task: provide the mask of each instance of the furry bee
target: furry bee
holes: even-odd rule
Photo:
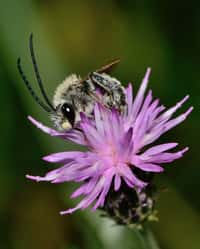
[[[114,60],[99,69],[98,69],[93,72],[89,73],[86,77],[82,78],[74,74],[67,77],[57,88],[54,95],[52,104],[49,99],[44,89],[43,84],[41,79],[36,61],[35,55],[33,47],[33,34],[30,35],[29,44],[30,52],[34,70],[39,87],[46,103],[45,103],[37,96],[26,77],[22,70],[20,57],[18,58],[17,63],[18,70],[27,88],[35,100],[45,111],[49,113],[52,121],[57,129],[61,131],[65,131],[76,127],[80,120],[80,113],[83,112],[88,116],[92,116],[93,111],[95,103],[98,102],[105,106],[109,108],[115,108],[122,112],[123,112],[126,106],[125,93],[124,87],[121,84],[116,78],[110,76],[109,74],[113,69],[119,62],[119,59]]]

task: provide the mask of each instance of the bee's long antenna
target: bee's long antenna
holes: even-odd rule
[[[42,94],[46,102],[49,106],[51,109],[55,111],[55,108],[54,108],[46,94],[45,90],[44,89],[42,81],[40,76],[39,69],[38,69],[35,55],[33,45],[33,34],[31,33],[29,40],[29,45],[31,57],[33,65],[34,70],[38,84],[40,88]]]
[[[21,61],[19,57],[17,60],[17,67],[21,77],[23,80],[28,90],[37,103],[42,107],[45,111],[50,112],[52,111],[49,107],[44,104],[36,94],[32,88],[23,71],[21,65]]]

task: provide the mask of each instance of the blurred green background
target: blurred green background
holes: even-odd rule
[[[32,68],[28,47],[28,36],[33,32],[36,52],[42,78],[51,97],[57,85],[70,73],[75,72],[84,75],[113,58],[120,57],[121,63],[113,74],[126,84],[130,81],[134,83],[134,89],[137,89],[147,67],[151,66],[152,70],[150,85],[156,97],[161,98],[164,105],[171,106],[184,96],[190,93],[191,99],[181,110],[185,110],[189,105],[193,105],[195,109],[187,121],[165,135],[162,141],[178,141],[182,147],[189,145],[190,150],[182,159],[167,166],[164,175],[158,177],[159,186],[169,188],[160,195],[157,205],[160,221],[150,225],[159,244],[162,249],[200,249],[200,194],[199,141],[200,114],[199,109],[200,87],[200,2],[195,0],[187,1],[161,1],[157,0],[149,1],[142,0],[136,1],[103,0],[99,1],[79,0],[70,1],[58,0],[0,0],[0,76],[1,126],[0,165],[1,169],[0,180],[0,248],[5,249],[105,249],[140,249],[139,240],[134,233],[128,229],[114,225],[107,219],[99,217],[99,213],[93,213],[89,211],[78,212],[70,216],[61,217],[58,212],[77,203],[69,200],[69,194],[76,186],[69,184],[55,185],[47,183],[35,183],[25,179],[25,174],[42,175],[54,166],[40,161],[41,156],[55,152],[73,149],[73,145],[48,136],[32,126],[27,119],[28,114],[51,126],[48,117],[33,100],[25,88],[18,74],[16,67],[17,56],[21,56],[24,70],[35,88],[37,87]]]

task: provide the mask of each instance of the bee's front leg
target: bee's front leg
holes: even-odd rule
[[[88,79],[84,81],[84,92],[92,98],[94,102],[95,101],[97,103],[99,103],[107,107],[110,107],[107,104],[106,102],[105,104],[102,98],[101,94],[99,95],[96,90],[97,90],[96,86],[92,80],[88,77]]]
[[[109,98],[109,103],[108,103],[110,107],[116,107],[117,109],[121,109],[122,107],[126,105],[124,88],[118,80],[106,74],[100,74],[96,72],[92,72],[91,74],[90,72],[89,78],[93,83],[101,88],[108,94]]]
[[[111,84],[112,85],[108,78],[104,75],[94,72],[93,72],[89,74],[88,77],[91,82],[95,85],[100,87],[101,88],[105,91],[109,93],[113,92],[112,91],[111,87],[112,88]]]

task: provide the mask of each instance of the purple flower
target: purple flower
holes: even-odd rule
[[[72,194],[71,198],[75,198],[79,196],[84,196],[78,205],[74,208],[61,212],[61,214],[66,214],[71,213],[78,209],[84,209],[94,203],[93,210],[104,206],[106,197],[112,185],[115,191],[119,190],[123,181],[129,188],[133,188],[138,192],[142,191],[148,183],[143,181],[136,176],[133,169],[137,168],[145,172],[150,172],[159,173],[164,170],[161,164],[171,162],[181,157],[188,149],[188,147],[175,152],[169,152],[169,150],[174,149],[178,144],[174,142],[156,145],[149,147],[149,145],[156,141],[162,134],[171,129],[186,119],[194,107],[191,107],[184,113],[173,119],[172,116],[176,111],[187,100],[189,96],[184,98],[174,106],[167,110],[160,104],[158,99],[153,99],[151,90],[145,95],[145,91],[147,87],[150,69],[148,69],[137,94],[133,99],[131,83],[126,89],[127,107],[125,113],[121,114],[115,109],[110,110],[98,104],[95,105],[94,112],[94,118],[90,119],[82,113],[81,115],[80,130],[73,129],[69,131],[61,133],[45,126],[30,117],[29,118],[36,126],[52,136],[57,136],[88,147],[88,151],[84,152],[76,151],[61,152],[44,157],[43,159],[49,162],[56,163],[61,163],[63,166],[48,173],[43,177],[27,175],[27,178],[38,181],[49,181],[53,183],[58,183],[70,181],[79,182],[83,184]]]

